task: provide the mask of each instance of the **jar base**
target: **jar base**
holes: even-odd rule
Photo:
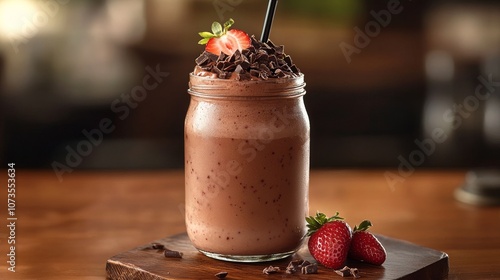
[[[271,254],[257,255],[231,255],[215,253],[205,251],[197,249],[202,253],[208,257],[219,260],[232,262],[251,263],[261,262],[265,262],[283,259],[288,257],[292,255],[296,252],[295,250],[287,252]]]

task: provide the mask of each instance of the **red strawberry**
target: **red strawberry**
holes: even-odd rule
[[[251,40],[249,36],[245,32],[236,29],[228,30],[234,24],[234,20],[231,19],[222,25],[215,21],[212,25],[212,33],[208,32],[200,32],[199,35],[204,38],[197,43],[202,44],[206,44],[205,50],[214,54],[218,55],[222,52],[230,56],[236,52],[236,50],[242,51],[244,49],[248,48],[251,44]]]
[[[365,262],[376,265],[382,265],[386,258],[386,250],[374,235],[366,230],[372,225],[370,221],[364,220],[359,226],[354,228],[353,234],[351,242],[351,246],[349,252],[349,258]]]
[[[317,212],[316,217],[311,216],[306,218],[308,229],[309,227],[308,234],[310,237],[308,243],[308,247],[311,254],[319,263],[328,268],[332,268],[337,269],[343,266],[346,260],[352,235],[351,227],[339,217],[337,212],[335,216],[327,218],[325,214]]]

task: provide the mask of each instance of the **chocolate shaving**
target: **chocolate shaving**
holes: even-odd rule
[[[228,274],[228,272],[224,271],[222,271],[217,273],[216,272],[215,277],[217,277],[219,279],[224,279]]]
[[[182,252],[166,249],[164,253],[164,256],[167,258],[182,258],[183,254]]]
[[[334,270],[335,273],[343,277],[347,277],[351,275],[351,273],[349,267],[346,266],[341,269],[339,270]]]
[[[241,60],[242,56],[242,53],[238,50],[237,49],[231,58],[230,62],[231,61],[237,61]]]
[[[162,250],[166,248],[165,247],[163,244],[158,243],[154,242],[156,243],[152,243],[151,246],[152,249]]]
[[[248,80],[254,78],[259,78],[265,80],[269,78],[283,78],[296,77],[300,75],[300,69],[295,66],[290,56],[284,53],[284,46],[279,46],[270,41],[266,43],[262,43],[252,36],[250,47],[241,51],[237,50],[233,55],[229,56],[223,53],[218,56],[214,54],[204,51],[199,57],[195,59],[196,64],[204,71],[215,73],[218,78],[227,79],[231,77],[234,72],[237,80]],[[241,65],[241,69],[237,67]]]
[[[316,274],[318,271],[318,267],[316,263],[312,263],[305,266],[302,266],[301,269],[302,274]]]
[[[225,61],[228,56],[229,55],[224,54],[226,53],[221,52],[217,60],[220,61]]]
[[[300,267],[300,262],[301,264],[302,260],[292,260],[288,265],[286,269],[286,273],[289,274],[293,274],[299,271]]]
[[[272,73],[269,67],[268,67],[264,64],[260,64],[259,69],[261,72],[265,72],[267,75],[271,75]]]
[[[238,78],[240,80],[251,80],[251,79],[252,75],[251,77],[250,73],[239,73]]]
[[[250,73],[251,76],[255,77],[259,77],[260,73],[258,70],[252,69],[251,69],[249,73]]]
[[[263,273],[267,275],[276,273],[280,271],[280,268],[278,267],[272,266],[272,265],[263,269]]]
[[[350,268],[350,272],[353,277],[356,278],[360,278],[359,273],[357,272],[359,272],[357,268]]]
[[[304,267],[311,264],[309,261],[305,260],[303,260],[299,265],[300,267]]]
[[[243,58],[245,59],[243,60],[238,64],[244,69],[248,69],[250,68],[250,64],[247,58]]]
[[[357,268],[351,268],[347,266],[344,266],[342,269],[338,270],[334,270],[335,273],[343,277],[353,276],[355,278],[360,278]]]
[[[315,274],[318,272],[318,268],[317,263],[310,263],[310,262],[306,260],[298,259],[299,260],[294,260],[289,263],[287,267],[285,272],[288,274],[293,274],[299,272],[303,274]]]
[[[209,57],[204,53],[206,52],[202,53],[199,57],[195,59],[196,64],[200,66],[205,65],[209,61]]]

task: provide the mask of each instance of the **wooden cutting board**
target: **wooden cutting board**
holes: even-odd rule
[[[317,280],[330,279],[342,279],[332,270],[319,266],[318,274],[288,274],[284,273],[286,267],[291,260],[300,259],[314,261],[308,251],[306,243],[295,255],[286,259],[272,262],[245,264],[220,261],[209,258],[198,252],[191,244],[186,234],[184,233],[155,241],[112,257],[108,260],[106,265],[107,277],[114,280],[123,279],[158,280],[169,279],[175,280],[180,279],[218,279],[215,274],[222,271],[228,272],[226,279],[243,279],[247,280],[260,279],[313,279]],[[374,266],[358,262],[348,261],[347,266],[358,268],[361,279],[445,279],[448,274],[448,257],[446,253],[423,247],[403,241],[383,236],[377,236],[388,252],[386,262],[381,266]],[[161,250],[152,249],[151,243],[159,243],[171,250],[183,252],[182,258],[165,258]],[[261,270],[270,265],[281,267],[282,272],[270,275],[263,274]],[[351,276],[343,279],[354,279]]]

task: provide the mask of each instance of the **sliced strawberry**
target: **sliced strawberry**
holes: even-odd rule
[[[366,230],[371,226],[371,222],[365,219],[359,226],[354,228],[351,244],[348,256],[353,259],[376,265],[381,265],[385,262],[386,258],[386,251],[382,244],[378,240],[372,233]]]
[[[238,50],[241,52],[244,49],[248,48],[251,44],[250,37],[244,32],[240,30],[234,29],[233,30],[229,30],[226,34],[218,38],[211,38],[208,42],[206,46],[205,50],[214,54],[218,55],[222,52],[228,55],[231,55]]]
[[[206,44],[205,50],[214,54],[219,55],[223,53],[230,56],[236,52],[236,50],[242,51],[244,49],[248,48],[251,44],[251,40],[247,33],[237,29],[229,30],[229,29],[235,21],[231,19],[222,26],[219,22],[214,22],[212,25],[212,33],[208,32],[200,32],[199,35],[204,38],[199,41],[199,44]]]

